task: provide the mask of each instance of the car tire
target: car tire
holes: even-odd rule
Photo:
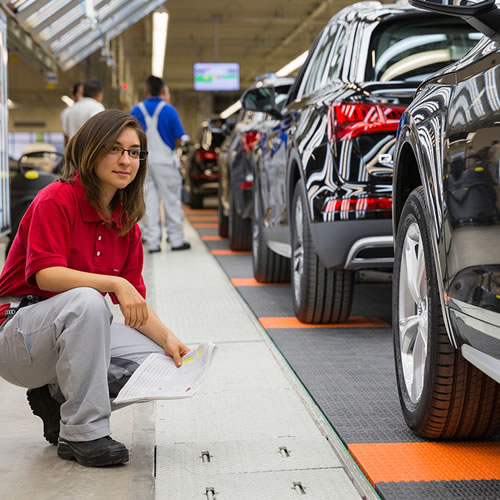
[[[234,195],[233,191],[230,191],[229,196],[229,206],[228,229],[229,245],[231,250],[236,251],[242,251],[251,249],[252,245],[252,231],[251,220],[242,218],[237,212],[235,204]]]
[[[253,215],[251,220],[252,258],[252,263],[255,280],[264,283],[275,283],[288,282],[290,279],[290,259],[280,255],[271,250],[268,246],[263,235],[263,227],[260,203],[257,184],[254,182],[253,191]]]
[[[353,271],[341,270],[334,271],[325,268],[319,260],[313,245],[305,195],[299,182],[295,187],[292,205],[292,286],[294,310],[298,319],[305,323],[321,324],[328,323],[341,323],[346,321],[351,311],[354,276]]]
[[[472,365],[451,344],[445,327],[435,265],[433,264],[428,211],[426,207],[423,187],[419,187],[411,193],[403,208],[396,240],[393,282],[393,335],[398,392],[403,413],[408,426],[423,438],[442,439],[478,439],[494,433],[500,428],[500,385]]]
[[[190,194],[190,207],[193,209],[202,209],[203,207],[203,197],[199,195],[195,194],[191,191]]]
[[[218,199],[218,233],[220,237],[227,238],[228,236],[228,217],[224,215],[223,207],[222,202],[222,196],[221,189],[219,186]]]

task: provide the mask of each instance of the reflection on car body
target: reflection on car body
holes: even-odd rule
[[[238,121],[231,134],[222,144],[219,159],[220,185],[219,196],[219,236],[228,237],[231,250],[246,250],[251,248],[251,227],[250,220],[252,213],[252,192],[254,176],[254,167],[252,159],[252,151],[266,132],[273,128],[277,119],[264,111],[251,111],[242,109],[238,117]],[[286,100],[293,78],[279,78],[272,74],[266,74],[256,78],[256,82],[249,88],[260,88],[273,92],[275,105],[280,109]]]
[[[401,404],[406,421],[420,436],[436,438],[476,438],[491,434],[500,428],[500,188],[499,174],[500,150],[498,139],[500,119],[500,50],[497,42],[485,36],[465,57],[435,74],[425,82],[402,118],[396,146],[393,186],[393,218],[396,237],[393,294],[395,303],[393,323],[397,378]],[[499,13],[492,0],[473,2],[466,1],[456,5],[427,0],[409,0],[416,6],[463,16],[494,38],[500,33]]]
[[[332,18],[316,40],[292,88],[283,113],[278,114],[279,123],[265,134],[255,149],[255,188],[253,242],[253,260],[256,279],[263,281],[284,281],[287,277],[286,259],[292,260],[292,287],[295,313],[301,321],[315,323],[342,322],[349,316],[354,283],[354,272],[359,269],[391,269],[393,261],[393,248],[391,218],[392,198],[392,160],[397,129],[401,116],[413,97],[418,84],[443,65],[458,60],[478,41],[479,34],[461,20],[420,12],[406,5],[383,5],[377,2],[362,2],[345,8]],[[248,109],[264,109],[273,100],[257,89],[248,93],[245,105]]]

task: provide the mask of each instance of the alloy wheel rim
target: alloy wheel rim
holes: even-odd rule
[[[412,223],[408,228],[404,240],[399,281],[399,309],[398,314],[399,344],[402,368],[407,392],[411,401],[416,404],[420,399],[423,389],[429,337],[428,307],[429,301],[427,289],[427,281],[424,250],[420,230],[418,223]]]
[[[304,270],[304,256],[303,233],[303,211],[302,204],[299,199],[295,205],[294,220],[295,235],[293,251],[293,274],[294,292],[296,303],[300,304],[300,291],[302,278]]]

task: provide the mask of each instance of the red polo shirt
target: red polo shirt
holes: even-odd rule
[[[144,298],[147,291],[142,277],[143,253],[140,230],[137,224],[124,236],[117,235],[122,226],[120,215],[121,206],[117,206],[114,211],[111,224],[106,224],[85,197],[86,190],[77,175],[73,183],[57,181],[43,189],[37,195],[24,216],[10,250],[0,278],[0,305],[2,296],[23,296],[29,294],[50,297],[58,293],[40,290],[36,284],[35,275],[41,269],[58,266],[92,273],[119,276],[127,279]],[[3,320],[4,312],[0,307],[0,325]],[[113,303],[118,303],[114,294],[110,294]]]

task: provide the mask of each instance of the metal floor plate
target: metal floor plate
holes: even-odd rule
[[[350,482],[342,471],[338,469],[323,469],[319,470],[279,471],[245,474],[216,474],[207,478],[203,477],[192,477],[184,471],[180,475],[167,474],[162,486],[156,489],[157,500],[208,500],[297,500],[301,498],[309,500],[347,500],[360,499]],[[303,488],[305,495],[300,492],[300,488],[297,483]]]

